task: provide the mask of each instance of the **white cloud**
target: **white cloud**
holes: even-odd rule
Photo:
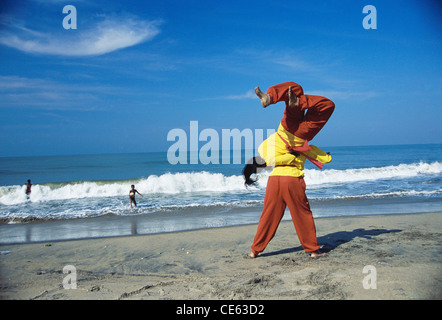
[[[15,76],[4,76],[0,75],[0,108],[34,108],[40,110],[61,110],[92,111],[101,110],[109,104],[104,102],[106,98],[111,97],[117,92],[121,94],[121,88],[81,84],[61,83],[57,81],[37,78],[30,78]]]
[[[28,53],[78,57],[83,56],[93,56],[102,55],[117,50],[133,46],[150,40],[160,33],[159,27],[160,21],[149,21],[138,20],[131,18],[115,19],[107,19],[97,24],[93,28],[86,30],[64,30],[64,33],[53,34],[33,31],[18,25],[12,26],[11,30],[3,32],[0,36],[0,43],[2,44]]]
[[[238,100],[253,99],[257,99],[257,97],[253,90],[250,90],[245,93],[241,94],[234,95],[216,96],[218,97],[205,98],[197,99],[194,101],[202,101],[221,100]]]
[[[229,95],[224,97],[224,99],[229,100],[235,100],[252,99],[257,99],[257,97],[253,90],[250,90],[246,92],[247,93],[236,95]]]

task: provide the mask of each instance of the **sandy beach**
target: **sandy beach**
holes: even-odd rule
[[[405,215],[380,215],[324,218],[316,219],[318,241],[327,254],[325,258],[312,259],[302,250],[291,222],[283,222],[265,252],[255,259],[246,258],[257,226],[250,225],[161,234],[7,245],[0,246],[1,288],[0,299],[39,300],[97,300],[131,299],[140,300],[202,300],[238,300],[359,299],[379,300],[384,299],[442,299],[441,237],[442,213],[426,213]],[[65,266],[72,269],[63,273]]]

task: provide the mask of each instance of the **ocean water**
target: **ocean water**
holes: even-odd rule
[[[266,184],[270,171],[261,171],[256,187],[246,187],[241,173],[245,160],[240,164],[169,164],[166,152],[157,153],[0,158],[0,243],[40,241],[135,234],[145,234],[257,223],[262,209]],[[315,218],[322,217],[353,215],[442,212],[442,144],[424,145],[372,146],[321,148],[332,153],[333,161],[320,170],[307,162],[305,173],[307,193]],[[136,196],[138,207],[130,209],[128,194],[132,183],[144,197]],[[27,179],[32,179],[32,192],[29,198],[25,194]],[[291,219],[287,211],[284,219]]]

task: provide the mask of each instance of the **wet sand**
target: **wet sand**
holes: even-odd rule
[[[0,299],[41,299],[48,300],[63,299],[112,300],[116,299],[179,300],[233,300],[356,299],[442,299],[441,237],[442,213],[426,213],[405,215],[379,215],[325,218],[316,219],[318,241],[328,256],[313,260],[303,251],[291,222],[282,222],[274,238],[265,251],[256,259],[246,259],[257,225],[250,225],[170,233],[78,240],[0,245]],[[69,272],[62,273],[65,266],[72,266]]]

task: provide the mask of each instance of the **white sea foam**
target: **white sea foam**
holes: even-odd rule
[[[328,183],[338,184],[362,181],[370,181],[384,179],[395,179],[408,178],[423,175],[431,175],[440,174],[442,171],[442,162],[427,163],[421,162],[420,163],[408,164],[401,164],[394,166],[375,167],[355,169],[337,170],[333,169],[318,171],[320,170],[305,170],[305,178],[307,181],[309,186],[315,185],[330,184]]]
[[[125,196],[129,194],[130,184],[135,184],[138,191],[143,194],[156,195],[171,195],[185,193],[240,193],[249,192],[244,183],[243,177],[239,175],[226,176],[220,173],[203,172],[179,173],[168,173],[158,176],[152,175],[147,178],[134,181],[96,182],[92,181],[76,182],[61,184],[53,184],[33,185],[30,202],[42,202],[54,200],[60,200]],[[316,188],[333,184],[344,184],[362,181],[370,181],[382,179],[397,179],[413,177],[423,175],[439,175],[442,171],[442,162],[427,163],[421,162],[412,164],[401,164],[394,166],[375,167],[356,169],[337,170],[333,169],[319,170],[313,169],[305,171],[305,178],[309,187]],[[0,205],[13,205],[26,202],[25,186],[5,186],[0,188]],[[270,172],[264,171],[258,175],[259,179],[257,189],[264,189]],[[373,190],[368,190],[368,194]]]
[[[359,195],[336,195],[328,197],[322,197],[318,198],[314,197],[309,197],[310,200],[351,200],[368,199],[385,198],[418,197],[420,196],[423,197],[442,196],[442,189],[438,190],[433,190],[429,191],[421,190],[423,191],[410,190],[400,191],[384,192],[372,192]]]
[[[171,194],[201,192],[235,192],[246,191],[244,183],[243,177],[238,175],[230,176],[226,176],[220,173],[198,172],[190,173],[168,173],[158,176],[152,175],[145,179],[141,179],[136,181],[98,182],[89,181],[63,184],[53,184],[33,185],[30,200],[32,202],[40,202],[44,201],[107,197],[124,196],[129,194],[130,184],[135,184],[138,191],[143,194]],[[27,198],[25,194],[26,186],[8,186],[6,187],[0,187],[0,203],[6,205],[11,205],[26,202]]]

